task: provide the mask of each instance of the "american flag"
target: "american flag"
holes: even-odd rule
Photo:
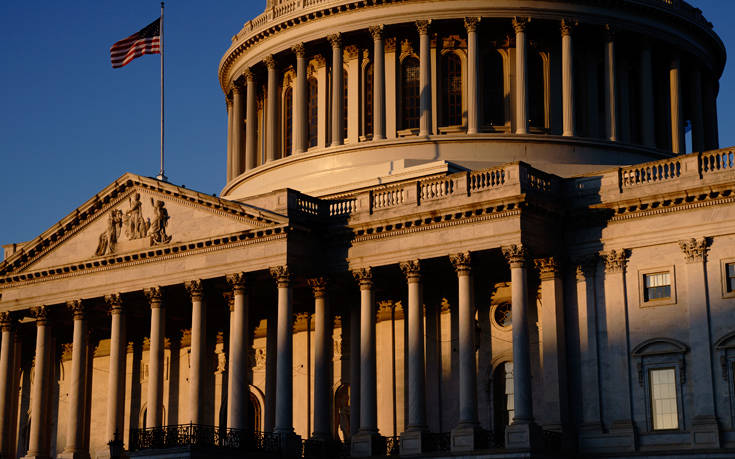
[[[136,33],[115,43],[110,49],[111,62],[113,68],[118,68],[124,66],[134,59],[145,54],[160,54],[160,17]]]

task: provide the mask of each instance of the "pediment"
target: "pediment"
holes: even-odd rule
[[[655,338],[643,342],[634,348],[632,353],[634,357],[640,357],[671,354],[683,354],[689,351],[689,349],[687,345],[677,340],[668,338]]]
[[[233,234],[282,226],[288,222],[286,217],[237,202],[225,200],[166,183],[132,174],[126,174],[120,178],[37,238],[25,244],[21,250],[0,265],[0,275],[42,270],[53,267],[93,261],[99,259],[207,240]]]

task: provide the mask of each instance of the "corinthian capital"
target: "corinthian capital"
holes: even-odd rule
[[[679,245],[685,257],[687,263],[692,263],[703,262],[706,258],[709,247],[707,238],[703,238],[698,240],[694,238],[688,239],[690,240],[679,241]]]
[[[471,270],[471,254],[472,253],[468,252],[461,253],[455,254],[449,256],[450,261],[454,267],[458,274],[469,274]]]
[[[502,248],[502,252],[507,261],[511,267],[525,267],[527,262],[528,256],[527,251],[523,245],[511,244],[513,245],[506,246]]]
[[[429,33],[429,29],[431,22],[431,20],[417,20],[416,22],[416,26],[418,31],[420,35],[428,34]]]
[[[306,53],[306,49],[304,44],[302,43],[298,43],[294,45],[293,45],[291,49],[294,54],[299,58],[301,58],[305,57]]]
[[[561,25],[560,27],[562,36],[568,36],[572,35],[573,31],[577,26],[579,22],[574,19],[569,18],[565,18],[561,20]]]
[[[242,294],[246,289],[246,278],[245,273],[235,273],[226,276],[226,281],[234,293],[238,293]]]
[[[35,318],[38,326],[47,324],[48,320],[48,316],[49,310],[47,306],[43,305],[41,306],[34,307],[30,309],[31,315]]]
[[[419,259],[416,259],[400,263],[400,269],[404,274],[408,282],[418,282],[421,278],[421,263]]]
[[[16,326],[17,322],[15,315],[11,312],[0,312],[0,329],[5,332],[14,330]]]
[[[624,249],[619,250],[613,250],[607,253],[602,255],[605,265],[605,273],[613,273],[624,272],[627,262],[628,256],[628,252]]]
[[[73,314],[74,320],[82,320],[85,318],[87,310],[86,305],[82,300],[78,299],[74,299],[66,302],[67,307]]]
[[[121,314],[123,311],[123,304],[122,299],[120,293],[112,293],[114,294],[106,295],[104,299],[110,314]]]
[[[526,17],[514,17],[512,21],[512,24],[515,31],[517,33],[525,32],[530,21],[530,18]]]
[[[321,298],[325,297],[327,293],[328,281],[327,277],[318,277],[314,278],[308,279],[308,285],[312,288],[313,294],[315,298]]]
[[[380,25],[370,26],[368,30],[374,41],[375,40],[381,40],[383,37],[383,33],[384,27],[381,23]]]
[[[203,288],[202,281],[197,279],[191,281],[185,282],[185,287],[192,300],[201,300],[203,296]]]
[[[359,283],[361,289],[368,289],[372,288],[373,284],[373,275],[371,267],[366,267],[364,268],[360,268],[352,271],[354,277]]]
[[[464,25],[468,33],[471,32],[475,32],[477,31],[477,27],[481,20],[481,17],[465,17],[464,20]]]
[[[276,62],[275,57],[271,54],[272,55],[267,55],[264,59],[264,63],[265,63],[268,70],[274,70],[276,67]]]
[[[160,308],[163,300],[163,292],[161,287],[157,286],[153,287],[144,289],[144,293],[146,297],[150,304],[151,308]]]
[[[288,266],[286,265],[279,266],[270,268],[271,275],[276,281],[279,287],[288,287],[293,279],[293,275]]]
[[[540,274],[540,279],[552,279],[558,277],[561,271],[560,264],[557,258],[553,257],[535,259],[535,265]]]
[[[332,48],[341,48],[342,46],[342,37],[341,33],[334,33],[336,34],[331,34],[327,36],[327,40],[331,43]]]

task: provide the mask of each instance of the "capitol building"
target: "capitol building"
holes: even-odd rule
[[[217,71],[227,110],[226,178],[219,197],[128,172],[41,234],[5,247],[0,269],[0,458],[384,457],[541,458],[735,458],[735,149],[718,149],[717,96],[726,56],[724,45],[700,10],[681,0],[267,0],[266,10],[236,31]]]

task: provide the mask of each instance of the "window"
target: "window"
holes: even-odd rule
[[[546,108],[545,89],[545,77],[543,57],[539,52],[530,52],[528,58],[528,107],[529,125],[538,128],[545,128],[545,112]]]
[[[343,119],[343,133],[342,135],[343,139],[347,139],[348,135],[348,99],[349,101],[348,92],[348,72],[345,70],[343,70],[343,95],[342,93],[343,101],[343,114],[342,112]]]
[[[660,273],[644,274],[644,280],[645,284],[644,291],[644,300],[645,302],[661,299],[666,299],[671,298],[671,280],[669,272],[658,272]]]
[[[373,86],[374,88],[374,76],[372,63],[369,63],[365,70],[365,86],[364,105],[365,109],[364,118],[364,130],[363,134],[367,139],[373,136],[373,125],[374,117],[373,113],[374,93]]]
[[[462,80],[461,59],[455,54],[451,53],[444,56],[443,61],[443,69],[442,114],[444,125],[453,126],[461,125],[463,116],[462,99]]]
[[[318,138],[318,81],[314,78],[310,78],[308,81],[308,102],[307,113],[308,121],[307,119],[308,127],[308,147],[313,147],[317,146]]]
[[[419,129],[420,93],[420,65],[418,59],[414,58],[408,58],[403,61],[402,68],[401,82],[402,98],[402,115],[401,117],[403,129]]]
[[[676,383],[676,377],[674,368],[650,370],[649,377],[650,383],[651,409],[653,426],[653,430],[657,430],[678,429],[678,413]]]
[[[722,297],[735,297],[735,259],[721,260],[722,293]]]
[[[292,87],[288,87],[285,92],[284,97],[284,146],[283,157],[289,156],[292,152],[293,138],[293,91]]]
[[[510,303],[503,303],[498,305],[494,308],[493,315],[493,319],[498,326],[502,328],[506,328],[512,326],[512,307]]]
[[[727,289],[728,292],[732,292],[735,291],[735,263],[727,263],[726,266]]]
[[[490,50],[484,62],[484,83],[483,88],[484,102],[484,123],[494,126],[503,126],[505,123],[504,81],[503,59],[499,52],[495,50]]]

